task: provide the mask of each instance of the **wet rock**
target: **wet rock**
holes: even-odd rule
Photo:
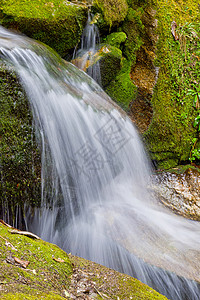
[[[154,190],[157,197],[163,204],[177,213],[187,218],[200,221],[200,173],[197,169],[189,168],[180,174],[176,173],[174,169],[174,172],[164,172],[160,174],[154,175],[153,182],[154,180]]]

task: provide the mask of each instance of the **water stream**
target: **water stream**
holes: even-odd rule
[[[27,94],[33,114],[36,132],[42,153],[42,184],[41,209],[35,209],[34,216],[26,206],[27,229],[33,231],[44,239],[57,244],[68,252],[97,262],[136,277],[164,294],[170,299],[199,299],[200,291],[198,284],[192,280],[200,281],[200,262],[199,258],[200,248],[200,224],[173,214],[158,204],[155,198],[149,193],[151,168],[138,134],[132,123],[123,111],[108,97],[94,80],[71,64],[62,60],[54,53],[47,50],[45,46],[25,37],[10,32],[0,26],[0,55],[3,60],[14,67]]]
[[[100,42],[100,37],[98,28],[96,24],[95,23],[94,17],[89,11],[88,14],[88,18],[87,23],[83,31],[81,39],[81,46],[74,54],[74,58],[73,62],[78,68],[82,70],[87,71],[88,75],[92,77],[100,86],[101,84],[101,78],[100,65],[98,59],[98,50]]]

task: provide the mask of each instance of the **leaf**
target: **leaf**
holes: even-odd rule
[[[197,93],[195,96],[194,102],[195,100],[196,105],[196,109],[199,109],[200,105]]]
[[[30,262],[29,261],[25,261],[20,259],[16,257],[14,257],[15,262],[19,264],[24,268],[26,268],[29,264]]]
[[[53,261],[54,260],[57,262],[62,262],[62,263],[66,261],[62,260],[64,259],[58,258],[53,257]]]
[[[189,88],[187,94],[194,94],[196,92],[194,90],[190,89]]]
[[[70,297],[70,295],[65,289],[64,291],[65,297]]]
[[[200,116],[199,114],[195,119],[193,126],[195,127],[199,124]]]
[[[195,138],[193,140],[192,138],[192,143],[194,143],[199,139]]]

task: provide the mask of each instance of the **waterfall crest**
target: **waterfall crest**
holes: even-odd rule
[[[184,219],[169,212],[160,206],[149,192],[151,169],[143,147],[136,130],[130,120],[90,77],[69,63],[63,61],[54,53],[49,51],[45,46],[25,37],[12,33],[0,26],[0,54],[1,58],[13,65],[18,74],[29,99],[33,114],[36,130],[39,134],[42,153],[42,203],[40,209],[36,209],[33,218],[28,208],[26,210],[27,227],[44,239],[56,243],[68,252],[100,263],[136,277],[172,299],[194,299],[198,299],[200,290],[197,283],[185,278],[191,278],[200,281],[199,273],[200,223]]]

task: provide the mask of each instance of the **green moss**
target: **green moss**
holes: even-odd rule
[[[35,300],[39,299],[52,300],[63,300],[67,298],[63,297],[60,296],[53,293],[48,293],[48,294],[37,292],[37,295],[32,295],[31,293],[27,295],[28,294],[22,293],[9,293],[1,297],[2,300]]]
[[[124,51],[123,52],[125,56],[127,59],[132,61],[132,64],[134,64],[136,59],[136,53],[143,43],[142,37],[144,28],[143,24],[141,20],[141,17],[143,13],[143,9],[139,8],[138,7],[136,11],[131,8],[129,8],[128,13],[126,19],[123,24],[122,28],[123,32],[127,35],[127,39],[125,43]]]
[[[10,233],[10,228],[0,223],[0,267],[1,265],[0,280],[1,284],[0,297],[2,300],[43,299],[71,299],[70,294],[78,295],[76,279],[78,281],[85,278],[84,284],[95,284],[95,299],[109,298],[114,300],[121,299],[134,299],[138,300],[147,299],[167,299],[146,285],[135,279],[90,261],[70,255],[69,256],[57,246],[40,240],[35,240],[25,236]],[[14,261],[14,257],[24,261],[29,261],[27,268],[23,268]]]
[[[69,2],[53,0],[50,2],[43,0],[36,0],[32,1],[26,0],[22,1],[18,0],[1,1],[1,22],[3,26],[11,28],[17,29],[24,33],[30,37],[37,39],[45,43],[55,49],[61,56],[65,56],[68,52],[76,46],[80,39],[87,17],[87,8],[82,6],[76,5]]]
[[[72,273],[72,266],[67,254],[55,245],[47,243],[41,240],[35,240],[25,236],[10,234],[9,229],[0,223],[0,243],[1,257],[0,261],[1,267],[0,281],[3,282],[6,287],[3,294],[1,289],[1,299],[54,299],[63,299],[64,291],[69,285],[69,277]],[[21,260],[29,262],[29,266],[25,269],[14,263],[14,256]],[[6,243],[4,239],[6,239],[13,246],[6,246]],[[61,262],[54,260],[55,259],[61,259]]]
[[[32,117],[27,100],[21,87],[15,75],[12,71],[8,71],[4,65],[0,65],[0,105],[1,109],[0,130],[1,141],[0,139],[1,155],[1,180],[0,191],[1,197],[0,199],[1,213],[5,218],[7,214],[14,218],[16,214],[15,212],[18,206],[23,206],[25,201],[30,204],[36,205],[40,198],[40,154],[37,147],[32,126]]]
[[[74,264],[80,271],[83,270],[83,272],[88,272],[88,274],[93,274],[89,279],[95,282],[99,288],[99,290],[103,295],[106,291],[106,294],[110,299],[115,300],[121,299],[126,300],[133,299],[137,300],[152,299],[160,300],[163,299],[168,300],[165,296],[161,295],[150,288],[146,285],[136,279],[129,276],[112,270],[105,267],[84,259],[76,257],[70,256],[71,260]]]
[[[99,61],[100,62],[101,76],[102,85],[105,89],[113,79],[115,79],[121,68],[121,64],[122,54],[121,50],[113,46],[108,45],[104,45],[101,49],[104,49],[104,51],[101,51],[100,49],[100,55],[101,57]]]
[[[153,117],[152,122],[148,130],[145,134],[145,138],[149,149],[152,153],[153,158],[155,158],[159,161],[163,168],[171,167],[183,161],[187,161],[189,158],[193,138],[197,136],[197,132],[193,125],[194,119],[197,114],[194,107],[194,99],[187,91],[194,86],[200,81],[199,67],[200,65],[197,52],[199,48],[199,39],[192,33],[195,27],[197,33],[199,26],[199,21],[196,20],[198,14],[197,1],[180,1],[180,4],[173,0],[170,4],[159,0],[157,13],[156,17],[159,23],[158,30],[159,37],[156,65],[160,68],[159,73],[159,77],[154,92],[152,100],[153,110]],[[177,32],[179,35],[179,40],[175,41],[171,33],[171,23],[174,19],[177,24]],[[189,24],[194,21],[194,27]]]
[[[45,0],[30,0],[32,1],[26,0],[21,1],[17,0],[2,0],[1,3],[1,9],[2,7],[4,13],[11,16],[30,18],[45,19],[53,19],[58,18],[63,19],[63,18],[68,16],[69,15],[75,15],[73,14],[77,11],[77,7],[76,5],[72,5],[69,1],[59,1],[53,0],[49,2]]]
[[[114,32],[112,33],[106,37],[105,43],[115,47],[120,48],[121,44],[125,42],[127,38],[126,34],[123,32]]]
[[[132,63],[124,58],[122,60],[122,67],[120,71],[117,75],[115,79],[106,87],[106,91],[110,97],[118,103],[123,109],[127,110],[129,106],[130,102],[134,100],[136,96],[137,90],[136,86],[135,86],[131,80],[130,75],[131,65]]]
[[[190,165],[186,164],[188,165],[178,165],[174,168],[167,169],[169,170],[167,172],[178,174],[182,174],[188,170],[190,169],[194,170],[198,172],[200,172],[200,169],[194,166]]]
[[[126,0],[94,0],[94,6],[95,6],[102,12],[105,22],[110,26],[118,24],[123,21],[126,16],[128,10],[128,6]]]

